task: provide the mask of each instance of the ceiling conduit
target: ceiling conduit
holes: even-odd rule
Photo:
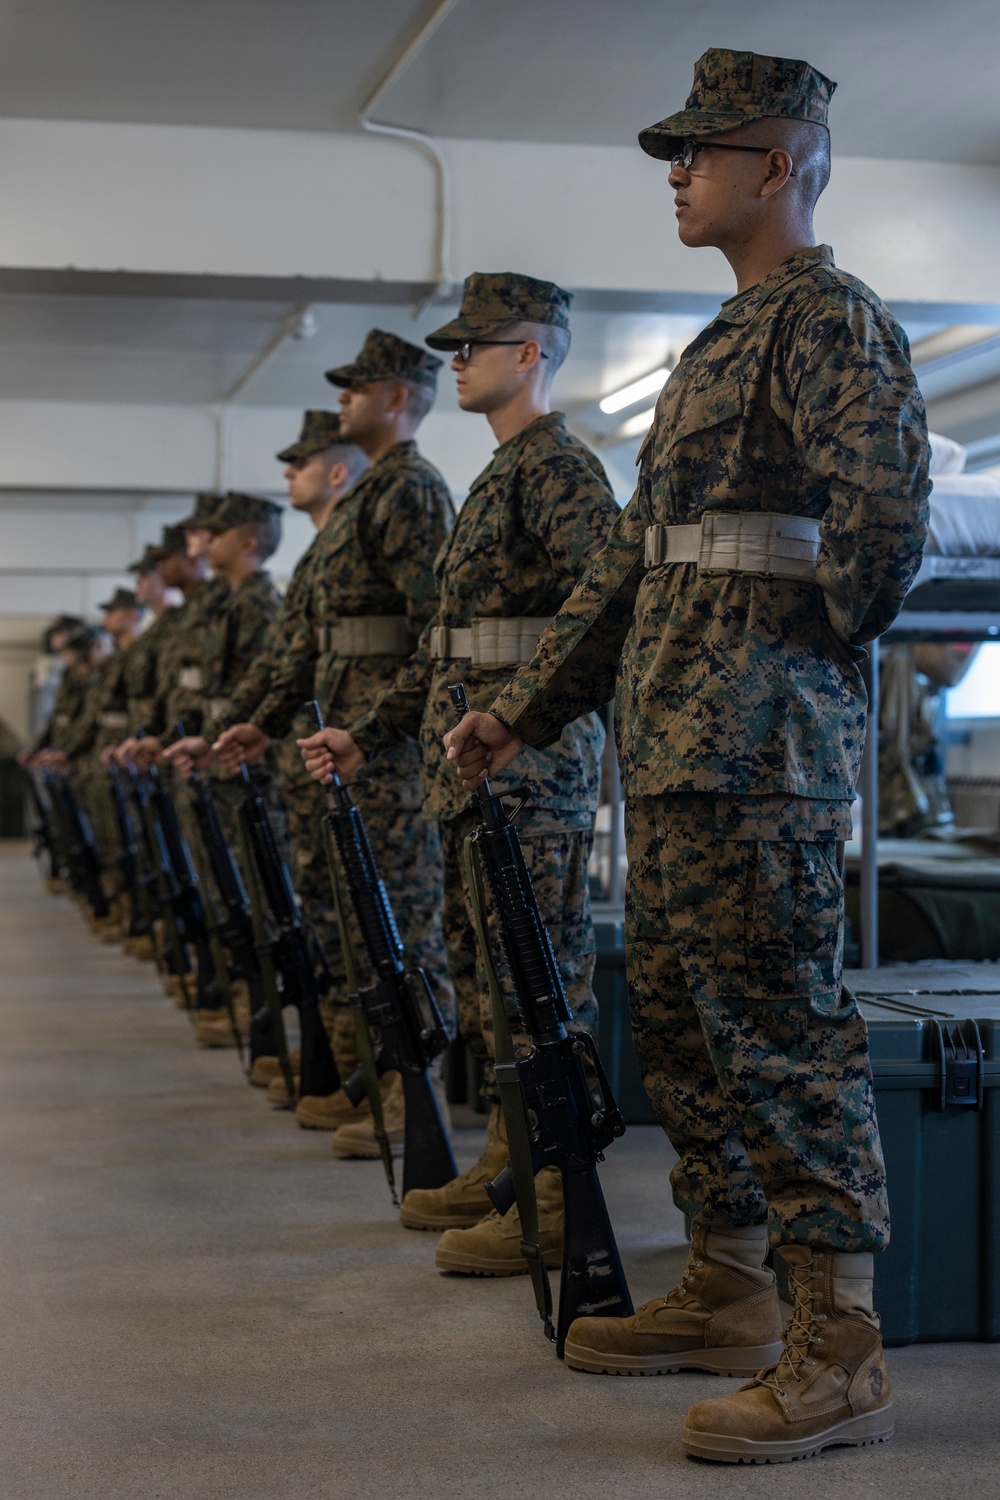
[[[451,224],[451,178],[447,158],[438,143],[423,131],[371,119],[371,115],[384,96],[422,49],[459,0],[441,0],[429,18],[384,75],[362,107],[359,118],[362,128],[368,132],[400,138],[414,143],[429,155],[436,167],[438,183],[437,222],[437,252],[434,285],[425,299],[411,310],[416,318],[433,300],[449,295],[452,285],[450,258]]]

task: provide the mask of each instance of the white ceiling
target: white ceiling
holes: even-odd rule
[[[629,144],[639,129],[683,103],[696,57],[711,45],[804,57],[839,82],[832,113],[835,149],[844,154],[974,162],[1000,162],[1000,124],[995,77],[1000,47],[1000,4],[993,0],[698,0],[480,0],[460,0],[379,108],[381,117],[445,136]],[[367,95],[435,7],[431,0],[0,0],[0,113],[8,116],[343,131],[357,129],[358,112]]]

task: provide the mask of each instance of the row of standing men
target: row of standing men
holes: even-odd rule
[[[495,791],[526,791],[521,837],[576,1025],[592,1020],[594,948],[586,866],[598,793],[602,731],[595,711],[614,694],[630,859],[625,938],[633,1030],[646,1089],[679,1157],[671,1178],[675,1202],[693,1220],[689,1264],[677,1287],[627,1316],[581,1316],[567,1332],[566,1363],[591,1372],[660,1374],[686,1367],[753,1377],[738,1392],[693,1406],[682,1433],[689,1454],[728,1462],[785,1460],[892,1436],[892,1399],[873,1299],[874,1254],[888,1242],[888,1211],[864,1021],[843,982],[843,886],[836,848],[847,835],[865,727],[864,647],[891,624],[920,563],[929,494],[926,420],[903,332],[872,290],[839,268],[812,234],[812,209],[828,178],[830,80],[803,61],[710,48],[699,61],[686,107],[639,135],[644,151],[669,164],[681,242],[720,247],[737,274],[738,292],[689,346],[660,396],[632,500],[619,515],[599,462],[548,408],[549,384],[568,347],[568,295],[551,283],[511,273],[468,277],[459,315],[426,342],[451,354],[461,408],[486,414],[500,446],[455,519],[442,477],[416,452],[415,433],[434,396],[440,360],[403,340],[373,330],[355,363],[328,373],[341,390],[339,418],[312,412],[288,461],[293,505],[315,479],[320,528],[281,605],[260,571],[277,516],[268,503],[233,495],[187,522],[190,554],[204,544],[227,585],[207,584],[185,551],[188,628],[167,637],[146,739],[124,741],[122,757],[162,754],[180,771],[222,775],[294,738],[315,781],[365,770],[367,817],[407,943],[484,1068],[490,1127],[481,1161],[442,1187],[404,1196],[402,1223],[441,1231],[437,1264],[480,1274],[528,1271],[515,1218],[493,1212],[484,1187],[509,1154],[491,1062],[496,1049],[460,855],[470,820],[465,794],[488,768]],[[320,805],[297,771],[285,783],[300,894],[330,932],[328,899],[314,832]],[[559,1180],[538,1182],[541,1255],[552,1258],[563,1236]],[[302,1123],[342,1126],[343,1100],[300,1098]],[[783,1328],[770,1250],[785,1262],[793,1311]],[[464,678],[473,714],[455,730],[447,687]],[[316,733],[294,716],[314,696],[334,727]],[[360,1143],[370,1125],[349,1119],[345,1134]]]

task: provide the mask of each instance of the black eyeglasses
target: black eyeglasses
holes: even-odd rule
[[[671,157],[671,167],[689,170],[699,150],[714,149],[765,154],[778,148],[745,146],[725,143],[705,142],[690,139],[685,141],[680,151]],[[796,175],[794,165],[790,169],[790,176]]]
[[[531,340],[518,340],[476,339],[464,342],[454,350],[454,356],[462,363],[469,363],[474,348],[484,345],[518,347]],[[549,357],[544,351],[539,350],[540,357],[544,359]]]

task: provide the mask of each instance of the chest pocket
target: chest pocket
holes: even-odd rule
[[[742,417],[744,410],[744,397],[738,382],[730,379],[683,394],[677,404],[672,421],[667,429],[668,441],[671,446],[683,438],[727,424]]]
[[[434,566],[435,575],[439,580],[453,574],[462,569],[464,564],[481,553],[487,552],[497,556],[502,540],[500,518],[495,509],[477,506],[478,514],[472,514],[463,526],[461,519],[466,507],[475,499],[471,496],[466,501],[451,534],[437,554]]]

